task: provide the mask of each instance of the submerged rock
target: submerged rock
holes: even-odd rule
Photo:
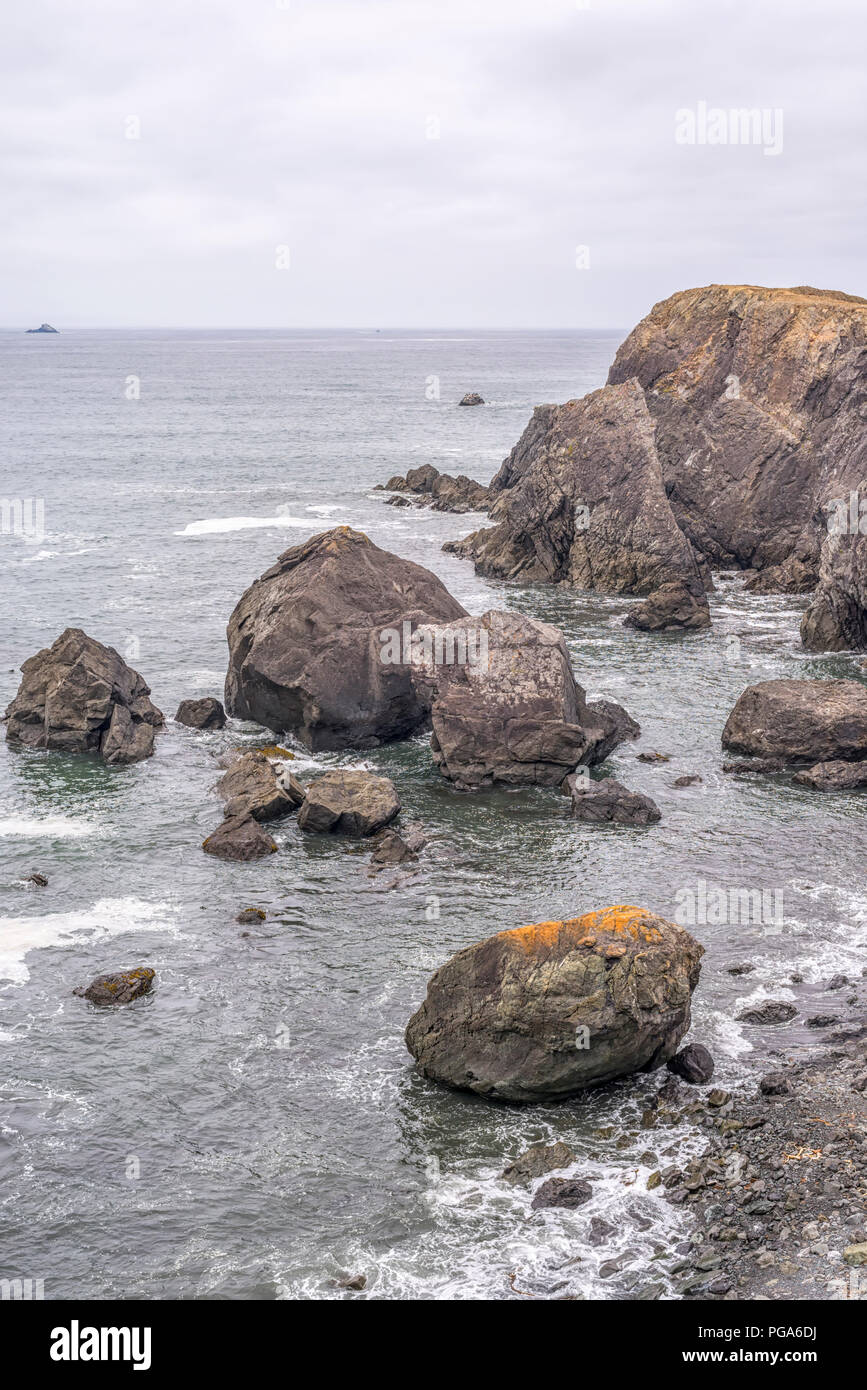
[[[482,405],[485,403],[481,395],[475,392],[467,392],[458,403],[461,406],[471,406]]]
[[[714,1061],[708,1049],[700,1044],[689,1044],[668,1061],[667,1066],[668,1070],[690,1084],[705,1084],[711,1080],[714,1072]]]
[[[288,550],[246,592],[233,612],[227,631],[231,659],[226,684],[226,708],[231,715],[257,721],[274,730],[292,730],[310,750],[366,747],[412,734],[427,720],[429,711],[413,684],[409,659],[390,660],[390,633],[402,634],[404,623],[447,622],[465,616],[465,611],[431,572],[380,549],[362,534],[341,526]]]
[[[708,628],[711,622],[708,601],[704,588],[695,581],[679,580],[662,585],[628,613],[624,619],[624,624],[643,631],[656,632],[678,629],[689,630],[702,630]]]
[[[792,779],[793,783],[828,792],[854,790],[867,788],[867,761],[855,762],[834,760],[819,763],[794,775]]]
[[[583,1179],[567,1178],[551,1178],[541,1185],[534,1196],[531,1205],[533,1210],[556,1208],[573,1209],[583,1205],[592,1198],[592,1188],[589,1182]]]
[[[631,791],[613,777],[595,781],[578,777],[573,774],[564,780],[562,790],[571,797],[571,814],[584,822],[608,823],[641,826],[659,822],[662,813],[650,797]]]
[[[226,722],[226,715],[222,703],[214,697],[204,697],[200,699],[186,699],[181,702],[175,716],[175,721],[189,727],[201,730],[217,730],[223,728]]]
[[[564,1142],[558,1142],[552,1145],[537,1144],[530,1147],[504,1169],[501,1177],[511,1185],[528,1182],[554,1170],[568,1167],[577,1161],[574,1153]]]
[[[99,1005],[117,1005],[127,1003],[151,991],[155,973],[153,969],[141,967],[134,969],[97,977],[87,987],[74,989],[73,993]]]
[[[579,764],[597,762],[622,740],[633,736],[638,727],[614,701],[589,706],[582,688],[576,684],[564,638],[557,628],[516,613],[492,610],[477,618],[466,618],[445,626],[425,626],[419,629],[420,642],[413,658],[416,684],[430,705],[433,730],[431,745],[435,762],[442,774],[466,790],[495,784],[556,786]]]
[[[743,1011],[737,1016],[737,1021],[763,1025],[774,1025],[788,1022],[797,1015],[798,1010],[794,1005],[785,1001],[766,1001]]]
[[[236,922],[243,925],[260,922],[266,920],[267,915],[265,910],[259,908],[249,907],[240,911],[235,918]]]
[[[418,831],[411,833],[405,838],[394,829],[387,829],[379,833],[371,859],[371,867],[375,870],[417,860],[419,854],[427,842],[423,834]]]
[[[401,804],[394,785],[390,779],[362,771],[334,770],[323,775],[308,786],[305,800],[299,812],[298,823],[301,830],[364,837],[374,834],[399,815]]]
[[[723,746],[737,753],[812,763],[867,759],[867,687],[856,680],[783,680],[765,681],[747,688],[739,698],[726,723],[722,737]]]
[[[204,841],[202,847],[205,852],[219,858],[232,861],[247,862],[277,851],[277,844],[261,827],[258,821],[247,813],[229,817]]]
[[[560,922],[549,922],[500,933],[455,954],[430,979],[426,1000],[410,1020],[406,1033],[407,1046],[425,1077],[500,1100],[527,1102],[569,1095],[637,1071],[655,1069],[673,1056],[690,1023],[690,996],[698,980],[703,949],[684,929],[638,907],[619,906]]]
[[[118,764],[133,763],[153,754],[155,730],[164,724],[164,715],[149,701],[150,689],[140,675],[127,665],[114,649],[103,645],[79,629],[67,628],[53,644],[22,663],[22,679],[17,694],[7,709],[7,740],[37,749],[50,749],[70,753],[98,752],[107,763]]]

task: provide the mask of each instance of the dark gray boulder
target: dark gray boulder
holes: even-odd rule
[[[7,741],[38,749],[49,749],[71,753],[97,753],[111,764],[127,764],[150,757],[154,750],[154,732],[164,724],[164,715],[149,701],[150,689],[140,675],[125,663],[116,651],[87,636],[81,629],[67,628],[53,644],[22,663],[22,680],[15,697],[7,710]]]
[[[826,792],[857,790],[867,788],[867,761],[853,762],[834,760],[819,763],[810,768],[797,772],[792,779],[793,783]]]
[[[230,656],[226,685],[226,709],[232,716],[255,720],[274,730],[292,730],[310,750],[367,747],[411,734],[428,720],[429,710],[413,684],[409,662],[385,660],[389,632],[402,632],[403,623],[447,622],[465,616],[465,611],[431,572],[380,549],[362,534],[341,526],[290,549],[246,591],[232,615],[227,632]]]
[[[797,1015],[798,1011],[794,1005],[785,1001],[766,1001],[742,1011],[737,1017],[737,1021],[760,1025],[777,1025],[788,1022]]]
[[[499,933],[452,956],[430,979],[426,999],[407,1025],[406,1044],[425,1077],[500,1100],[528,1102],[570,1095],[622,1076],[663,1065],[675,1052],[689,1026],[691,994],[698,980],[703,949],[684,929],[638,907],[617,906],[563,922],[548,922]]]
[[[541,1185],[535,1194],[530,1206],[534,1210],[557,1208],[574,1209],[585,1204],[592,1196],[592,1187],[587,1180],[576,1178],[551,1178]]]
[[[581,821],[595,823],[611,823],[635,826],[644,826],[658,822],[661,818],[661,813],[652,799],[640,793],[632,792],[612,776],[596,781],[573,774],[565,779],[560,790],[571,797],[571,814]]]
[[[704,588],[695,581],[676,580],[662,585],[628,613],[624,619],[624,625],[643,631],[656,632],[675,630],[702,630],[708,628],[711,622],[708,601]]]
[[[220,730],[226,725],[226,713],[220,701],[213,697],[204,697],[199,699],[187,699],[181,702],[175,716],[175,721],[191,728],[202,730]]]
[[[400,813],[401,804],[394,785],[389,779],[363,771],[334,770],[326,773],[308,785],[306,796],[298,815],[299,828],[309,832],[330,833],[362,837],[373,836]]]
[[[277,851],[277,845],[251,814],[247,813],[226,818],[218,828],[203,842],[202,847],[206,853],[225,860],[243,862],[255,860]]]
[[[667,1068],[672,1073],[690,1084],[707,1084],[714,1074],[714,1061],[708,1049],[700,1044],[689,1044],[668,1061]]]
[[[251,815],[259,822],[284,816],[295,810],[299,803],[294,793],[284,786],[273,765],[262,752],[254,750],[239,756],[219,780],[217,790],[225,804],[225,816],[232,817]]]
[[[73,993],[87,999],[94,1004],[113,1006],[128,1003],[151,991],[155,974],[152,968],[140,967],[131,970],[99,976],[86,987],[74,989]]]
[[[633,736],[638,727],[613,701],[592,706],[575,680],[564,638],[557,628],[517,613],[493,609],[478,618],[466,618],[450,624],[421,626],[414,658],[415,680],[431,710],[433,757],[440,771],[463,789],[496,785],[559,785],[565,775],[580,764],[600,761],[622,740]]]
[[[726,723],[722,736],[723,747],[740,754],[798,762],[857,761],[867,759],[867,686],[855,680],[784,680],[768,680],[747,688],[739,698]]]

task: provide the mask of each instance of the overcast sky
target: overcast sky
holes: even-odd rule
[[[0,322],[8,326],[75,325],[629,327],[657,300],[680,288],[717,281],[823,286],[867,295],[865,267],[865,33],[864,0],[759,0],[727,6],[692,0],[299,0],[26,0],[7,7],[0,37]],[[759,144],[718,144],[677,142],[676,114],[710,108],[782,111],[782,151],[777,124]]]

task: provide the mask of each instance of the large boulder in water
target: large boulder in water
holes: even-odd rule
[[[457,953],[432,976],[425,1001],[409,1022],[405,1040],[422,1073],[433,1080],[504,1101],[530,1102],[566,1096],[632,1073],[654,1069],[672,1057],[689,1026],[691,995],[698,981],[703,948],[681,927],[639,907],[617,906],[569,920],[548,922],[503,932]]]
[[[517,613],[491,609],[479,618],[465,618],[444,626],[425,625],[417,631],[413,655],[416,682],[431,706],[433,757],[441,772],[464,789],[498,784],[555,786],[580,764],[599,761],[621,740],[633,736],[638,727],[613,701],[589,706],[583,689],[576,683],[563,635],[556,627]]]
[[[75,753],[96,752],[111,764],[125,764],[141,760],[153,754],[155,730],[164,724],[164,715],[149,701],[150,688],[113,648],[102,645],[79,629],[67,628],[51,647],[42,650],[22,664],[22,684],[7,711],[7,740],[35,748]]]
[[[737,753],[797,762],[859,761],[867,758],[867,687],[854,679],[804,680],[782,679],[765,681],[747,688],[739,698],[727,721],[722,734],[722,746]]]
[[[384,660],[384,632],[401,631],[403,623],[447,622],[465,616],[465,611],[431,572],[375,546],[364,534],[340,526],[290,549],[246,591],[231,616],[227,632],[230,660],[226,683],[226,708],[230,715],[257,721],[276,731],[291,730],[311,751],[369,746],[408,735],[425,722],[429,710],[412,681],[410,662]]]

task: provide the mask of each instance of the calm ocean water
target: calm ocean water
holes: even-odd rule
[[[860,975],[867,927],[863,858],[864,801],[722,775],[719,736],[729,708],[747,683],[779,675],[863,675],[852,659],[807,657],[798,645],[801,599],[747,596],[729,579],[712,596],[713,630],[689,637],[653,637],[621,628],[630,600],[487,583],[439,547],[481,520],[385,507],[372,485],[423,461],[488,482],[538,402],[579,396],[602,384],[621,335],[563,333],[383,332],[70,332],[55,338],[0,332],[3,497],[43,500],[44,536],[0,535],[0,706],[15,694],[20,663],[71,624],[118,648],[145,677],[168,717],[183,697],[223,693],[226,621],[241,592],[284,548],[339,522],[436,571],[471,612],[509,605],[561,626],[588,694],[619,699],[643,725],[643,740],[614,754],[610,770],[659,802],[664,820],[646,832],[575,825],[554,792],[457,794],[434,773],[424,738],[357,757],[297,755],[301,779],[336,763],[368,765],[395,778],[408,816],[422,819],[432,842],[416,882],[390,891],[365,877],[366,858],[344,844],[302,836],[291,820],[277,830],[281,853],[254,865],[225,865],[202,854],[199,843],[218,821],[215,754],[258,737],[251,725],[203,735],[169,723],[152,760],[130,769],[0,747],[0,1277],[44,1278],[46,1297],[187,1298],[492,1298],[574,1292],[593,1297],[631,1297],[652,1278],[650,1256],[677,1240],[683,1217],[643,1189],[650,1162],[698,1141],[683,1131],[639,1131],[638,1118],[659,1077],[621,1084],[569,1103],[514,1110],[438,1089],[414,1074],[401,1036],[433,970],[453,951],[500,929],[624,901],[674,915],[678,891],[706,884],[782,893],[781,923],[694,928],[707,950],[691,1035],[712,1047],[723,1086],[805,1040],[797,1027],[764,1033],[733,1021],[746,999],[810,997],[835,970]],[[566,1139],[595,1180],[593,1201],[578,1211],[530,1215],[528,1194],[497,1182],[499,1172],[528,1142]],[[145,963],[158,969],[156,991],[130,1009],[99,1013],[70,994],[98,972]],[[640,1258],[617,1287],[597,1276],[600,1261],[629,1246]],[[601,1250],[585,1239],[593,1215],[612,1219],[617,1231]],[[267,921],[244,936],[234,917],[246,905],[266,908]],[[342,1271],[367,1274],[365,1293],[347,1295],[333,1285]],[[457,409],[464,391],[480,390],[485,408]],[[655,767],[635,761],[648,748],[673,755]],[[756,972],[736,980],[725,967],[748,958]],[[704,779],[686,791],[671,785],[687,771]],[[50,878],[44,890],[21,882],[34,869]]]

